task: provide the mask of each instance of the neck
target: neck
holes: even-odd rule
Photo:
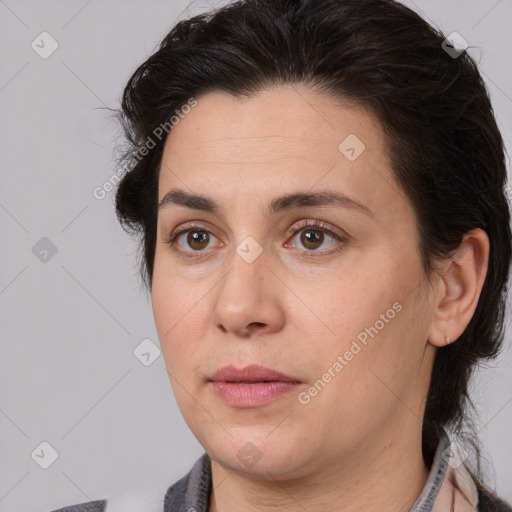
[[[302,476],[292,479],[281,480],[276,476],[264,480],[251,478],[221,466],[212,459],[212,487],[209,512],[233,512],[243,510],[249,512],[299,511],[318,512],[380,512],[384,510],[410,510],[425,485],[429,470],[424,464],[421,447],[421,429],[404,422],[401,429],[394,426],[394,431],[383,436],[373,443],[366,442],[349,456],[336,463],[330,460],[308,470]]]

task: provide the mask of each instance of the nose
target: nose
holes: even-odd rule
[[[274,333],[282,329],[284,324],[284,313],[283,302],[285,285],[276,276],[273,270],[269,267],[265,252],[261,254],[253,261],[249,263],[237,253],[234,252],[229,269],[217,288],[212,315],[212,321],[217,329],[221,330],[225,334],[230,334],[239,338],[250,338],[254,336]]]

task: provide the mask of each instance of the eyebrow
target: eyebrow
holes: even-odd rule
[[[283,195],[275,198],[267,205],[266,212],[266,217],[281,212],[295,210],[310,207],[335,206],[354,210],[365,214],[373,218],[373,213],[368,207],[352,198],[342,193],[329,190],[323,190],[314,192],[296,192]],[[172,204],[196,210],[208,212],[218,215],[223,213],[221,206],[211,198],[203,195],[189,193],[184,190],[177,188],[173,188],[167,192],[159,203],[158,208],[159,211]]]

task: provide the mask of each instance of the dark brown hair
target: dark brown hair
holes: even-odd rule
[[[430,468],[442,425],[459,432],[471,424],[469,382],[476,365],[493,359],[501,352],[504,335],[507,287],[511,258],[510,212],[505,192],[506,170],[504,147],[487,91],[475,62],[465,51],[456,58],[443,49],[444,36],[408,7],[391,0],[243,0],[178,23],[161,42],[157,51],[134,72],[125,88],[119,115],[128,146],[119,163],[129,162],[129,167],[116,191],[116,211],[121,224],[129,233],[140,235],[142,252],[140,271],[147,289],[151,289],[156,239],[158,177],[165,137],[137,162],[132,157],[154,136],[155,128],[163,124],[192,98],[213,91],[224,91],[236,96],[251,96],[267,86],[296,83],[359,104],[374,113],[385,130],[387,148],[395,177],[413,205],[417,220],[420,254],[427,279],[436,269],[436,260],[445,258],[458,248],[465,233],[474,228],[483,228],[491,240],[488,273],[475,314],[459,339],[437,351],[423,421],[423,457]],[[481,480],[480,457],[476,434],[471,437],[477,453],[477,471],[471,473],[480,490],[489,490]]]

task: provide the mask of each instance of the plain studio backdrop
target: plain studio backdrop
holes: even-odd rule
[[[154,325],[151,303],[138,285],[135,244],[118,224],[114,213],[112,191],[94,195],[115,173],[113,152],[121,131],[103,107],[117,108],[124,84],[137,66],[149,56],[176,21],[221,4],[216,2],[162,1],[64,0],[47,2],[0,0],[0,138],[1,142],[0,220],[2,227],[0,294],[1,327],[0,390],[0,511],[37,512],[83,501],[148,492],[160,500],[168,486],[183,476],[204,451],[185,424],[173,396]],[[489,88],[498,122],[510,154],[512,127],[512,76],[510,67],[512,48],[512,2],[508,0],[418,0],[404,2],[447,35],[456,30],[466,39]],[[477,423],[486,459],[495,465],[494,480],[498,494],[512,502],[512,381],[511,330],[509,324],[504,349],[493,370],[482,370],[475,381],[475,400],[480,417]]]

